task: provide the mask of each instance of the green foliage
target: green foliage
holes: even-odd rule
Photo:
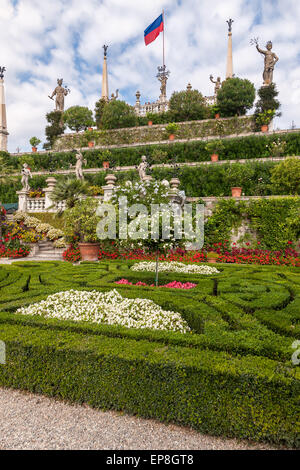
[[[91,110],[86,107],[77,106],[73,106],[68,109],[64,112],[63,117],[64,123],[68,126],[70,130],[78,132],[86,129],[94,125],[93,115]]]
[[[169,110],[173,120],[179,122],[205,119],[209,117],[209,112],[204,99],[203,95],[197,90],[186,90],[179,92],[174,92],[171,97],[169,103]]]
[[[135,126],[137,123],[137,119],[133,107],[128,105],[127,102],[116,100],[110,102],[104,107],[102,117],[102,125],[103,129],[113,129],[131,127]]]
[[[276,98],[277,97],[279,93],[276,88],[276,84],[272,83],[271,85],[267,86],[262,86],[258,91],[259,100],[257,101],[256,105],[255,114],[263,113],[270,110],[275,111],[276,111],[280,108],[281,104],[280,103]],[[277,116],[281,115],[277,112]]]
[[[254,167],[251,163],[247,163],[243,165],[242,165],[238,163],[233,163],[228,167],[226,175],[226,179],[230,187],[242,187],[245,180],[250,180],[253,178],[254,174]]]
[[[174,135],[178,132],[179,128],[179,127],[176,123],[172,122],[174,123],[169,123],[166,127],[166,133],[167,131],[168,135],[170,135],[174,134]]]
[[[246,114],[246,112],[252,108],[255,98],[255,88],[253,84],[247,79],[234,78],[230,78],[223,82],[222,87],[219,91],[217,97],[217,104],[220,110],[222,117],[228,117],[237,115],[242,116]]]
[[[200,432],[214,435],[249,439],[299,447],[298,399],[299,395],[299,369],[291,363],[293,339],[300,338],[299,319],[300,296],[299,285],[299,274],[295,268],[278,267],[218,266],[222,272],[208,279],[198,275],[182,276],[182,280],[198,284],[192,294],[188,291],[118,286],[118,291],[126,298],[149,298],[165,309],[179,312],[193,329],[192,335],[160,331],[129,329],[116,326],[92,324],[12,314],[16,309],[44,299],[50,294],[68,289],[108,291],[116,287],[115,282],[123,277],[148,283],[152,273],[138,273],[138,279],[129,269],[133,262],[110,262],[86,263],[76,266],[57,262],[37,263],[16,263],[12,266],[0,266],[1,311],[0,315],[1,337],[7,348],[7,364],[0,368],[0,386],[25,390],[104,409],[112,409],[145,417],[192,427]],[[179,277],[174,274],[162,275],[162,282],[169,282]]]
[[[281,194],[288,194],[292,195],[296,194],[300,194],[300,159],[294,158],[287,158],[281,162],[272,170],[271,181],[274,186],[275,191]]]
[[[95,107],[95,120],[97,128],[99,129],[101,128],[101,124],[104,108],[105,107],[107,103],[105,99],[102,98],[96,102]]]
[[[54,111],[47,114],[46,115],[47,122],[50,124],[45,128],[46,139],[47,141],[45,145],[44,143],[44,148],[47,150],[51,149],[54,143],[58,136],[62,135],[64,133],[65,127],[63,123],[62,114],[60,111]]]
[[[33,148],[37,148],[41,142],[41,140],[36,137],[32,137],[29,142],[30,142],[30,144]]]
[[[273,110],[268,110],[261,113],[256,114],[256,120],[255,120],[258,126],[269,125],[270,121],[271,122],[275,115],[275,111]]]
[[[81,196],[88,194],[88,185],[85,181],[81,181],[74,178],[69,178],[66,180],[62,180],[58,181],[52,193],[51,197],[52,201],[57,203],[65,201],[68,209],[73,208]]]
[[[77,236],[81,242],[93,243],[99,241],[96,232],[97,226],[101,218],[96,215],[96,210],[99,204],[98,201],[90,197],[86,198],[86,199],[77,201],[73,207],[65,211],[64,215],[65,221],[65,232],[67,240],[72,240]]]
[[[209,141],[206,145],[205,148],[209,154],[217,154],[219,155],[224,149],[225,148],[223,143],[222,140],[211,140],[213,141]]]

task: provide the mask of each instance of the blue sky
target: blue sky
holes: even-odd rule
[[[250,79],[258,89],[262,83],[263,59],[250,44],[251,37],[259,37],[261,46],[272,39],[275,51],[280,58],[274,74],[274,79],[279,89],[283,115],[274,123],[277,128],[289,128],[293,120],[300,128],[298,113],[300,98],[300,28],[300,0],[183,0],[125,0],[23,0],[0,0],[0,65],[5,65],[7,69],[5,80],[9,133],[9,150],[13,152],[18,146],[24,151],[30,148],[28,141],[34,135],[44,140],[45,114],[53,109],[53,104],[48,97],[55,87],[57,78],[63,78],[72,90],[66,101],[66,107],[76,105],[89,106],[92,110],[96,101],[101,95],[101,76],[103,57],[103,44],[109,44],[109,83],[110,93],[120,88],[120,98],[134,105],[136,90],[142,93],[142,102],[156,100],[160,92],[156,77],[157,67],[162,61],[162,37],[146,47],[143,40],[143,30],[165,9],[166,19],[166,62],[171,74],[168,85],[168,96],[174,91],[185,89],[188,81],[205,95],[213,94],[213,86],[209,80],[209,74],[225,78],[227,47],[227,18],[233,17],[234,72],[238,77]]]

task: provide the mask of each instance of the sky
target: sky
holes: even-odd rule
[[[300,0],[78,0],[0,0],[0,66],[6,66],[5,85],[9,137],[8,146],[10,152],[15,152],[18,146],[23,152],[30,149],[29,139],[35,135],[44,142],[45,115],[54,109],[54,102],[48,98],[56,86],[57,78],[62,78],[72,92],[66,99],[66,108],[74,105],[87,106],[94,111],[95,102],[101,97],[102,80],[103,44],[109,45],[108,54],[109,92],[120,90],[119,98],[134,106],[136,90],[140,90],[142,103],[156,100],[160,93],[160,85],[156,77],[158,65],[162,65],[162,35],[146,47],[144,43],[144,31],[165,9],[165,30],[166,64],[171,73],[167,90],[169,96],[175,91],[184,90],[189,82],[205,95],[213,95],[214,86],[209,79],[210,73],[225,80],[226,68],[228,30],[226,20],[233,17],[233,59],[235,76],[251,80],[258,89],[262,84],[263,58],[250,43],[251,38],[258,37],[260,46],[264,48],[267,41],[272,40],[274,52],[280,57],[274,73],[274,80],[280,92],[279,98],[282,104],[282,117],[275,120],[275,128],[285,129],[291,127],[293,121],[296,126],[300,127],[299,105],[300,101]]]

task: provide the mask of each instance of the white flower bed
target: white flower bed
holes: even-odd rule
[[[45,300],[27,307],[23,307],[17,310],[16,314],[31,315],[40,315],[46,318],[55,318],[63,320],[84,321],[101,324],[118,325],[130,328],[148,328],[158,330],[166,330],[177,331],[183,333],[190,331],[189,327],[179,314],[171,311],[165,311],[159,306],[152,301],[147,299],[133,299],[123,298],[115,289],[109,292],[103,293],[96,291],[89,292],[72,290],[58,293],[51,295]]]
[[[169,272],[189,274],[201,274],[206,275],[217,274],[221,273],[215,268],[204,265],[190,264],[188,265],[183,263],[177,262],[159,262],[159,272]],[[141,262],[136,264],[132,266],[131,270],[139,272],[143,271],[152,272],[156,271],[156,262],[149,262]]]

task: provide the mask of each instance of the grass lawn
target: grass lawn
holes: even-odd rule
[[[133,262],[108,261],[97,263],[83,263],[79,266],[58,262],[23,262],[0,266],[0,339],[6,343],[7,363],[0,366],[0,385],[28,390],[105,409],[116,409],[141,416],[187,425],[206,433],[281,443],[295,447],[299,446],[299,415],[300,367],[292,364],[293,342],[300,338],[300,277],[298,268],[230,265],[216,265],[221,274],[207,275],[160,274],[160,285],[175,281],[196,283],[197,287],[190,290],[183,290],[115,285],[116,281],[125,278],[134,283],[140,281],[153,284],[154,273],[134,272],[129,269]],[[48,319],[38,316],[14,315],[16,309],[39,301],[54,293],[72,289],[109,291],[115,288],[125,297],[151,299],[164,309],[180,313],[193,332],[185,334],[163,331],[128,329],[124,327]]]

